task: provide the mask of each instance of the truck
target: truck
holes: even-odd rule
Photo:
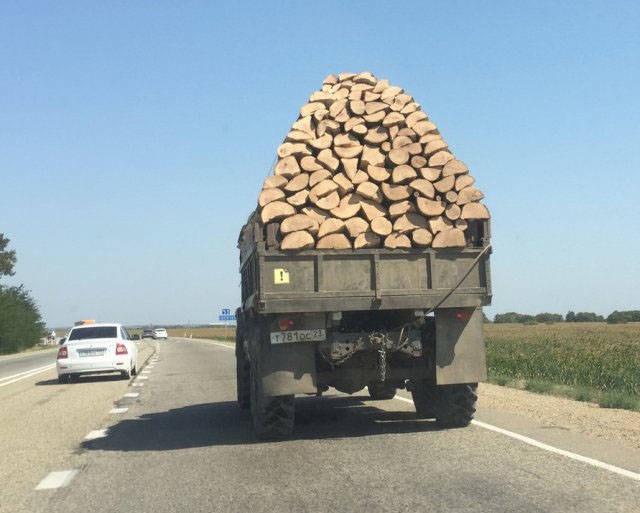
[[[351,395],[366,388],[372,400],[392,399],[398,389],[410,390],[418,418],[433,419],[442,427],[465,427],[471,422],[475,410],[477,383],[486,379],[486,370],[482,307],[491,303],[490,253],[490,224],[488,220],[470,221],[465,233],[466,245],[462,248],[360,249],[281,251],[273,235],[262,224],[254,211],[241,230],[238,241],[241,282],[241,305],[237,310],[236,352],[237,398],[239,406],[250,411],[256,436],[263,439],[287,437],[293,432],[295,418],[295,398],[297,394],[320,395],[331,388]]]

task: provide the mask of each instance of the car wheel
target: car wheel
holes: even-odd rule
[[[121,375],[123,379],[129,379],[131,376],[131,371],[121,371]]]
[[[136,376],[137,374],[137,364],[133,366],[132,366],[131,370],[131,374],[132,376]]]
[[[77,383],[79,380],[79,374],[69,374],[68,377],[69,382],[72,383]]]
[[[67,374],[62,374],[58,376],[58,382],[61,384],[65,384],[69,382],[69,375]]]

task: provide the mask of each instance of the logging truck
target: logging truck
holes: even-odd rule
[[[298,251],[284,251],[273,236],[279,227],[263,225],[256,210],[242,229],[238,240],[241,280],[241,305],[237,310],[236,360],[237,364],[237,397],[240,408],[251,410],[255,432],[260,439],[290,436],[295,425],[295,394],[320,395],[331,388],[350,395],[366,388],[372,400],[392,399],[399,388],[411,391],[417,417],[432,419],[444,427],[462,427],[469,424],[475,411],[477,383],[486,378],[482,307],[491,303],[490,259],[490,220],[471,220],[466,231],[464,247],[435,249],[431,247],[417,248],[305,249]]]

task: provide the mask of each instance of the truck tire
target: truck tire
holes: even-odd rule
[[[241,409],[246,410],[250,408],[251,404],[251,391],[250,378],[251,374],[250,369],[250,365],[245,356],[236,356],[237,400]]]
[[[438,406],[436,412],[436,420],[439,425],[451,428],[468,426],[471,422],[476,411],[475,404],[477,400],[477,383],[471,384],[461,384],[438,386]]]
[[[416,413],[418,418],[436,418],[437,401],[438,397],[437,389],[438,387],[425,381],[411,382],[411,391]]]
[[[258,376],[255,364],[252,362],[250,382],[251,408],[254,428],[256,435],[259,439],[273,439],[289,437],[292,434],[294,425],[295,415],[294,395],[276,396],[265,396],[262,389],[261,379]]]
[[[385,400],[394,399],[396,392],[396,387],[388,385],[384,383],[374,382],[368,384],[367,388],[371,399],[376,400]]]

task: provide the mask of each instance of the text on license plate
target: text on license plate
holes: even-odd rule
[[[80,357],[100,356],[104,355],[105,351],[104,349],[96,349],[92,350],[79,350],[78,353]]]
[[[326,340],[326,333],[325,329],[312,329],[310,330],[295,330],[279,332],[270,332],[270,338],[272,344],[286,343],[320,341]]]

